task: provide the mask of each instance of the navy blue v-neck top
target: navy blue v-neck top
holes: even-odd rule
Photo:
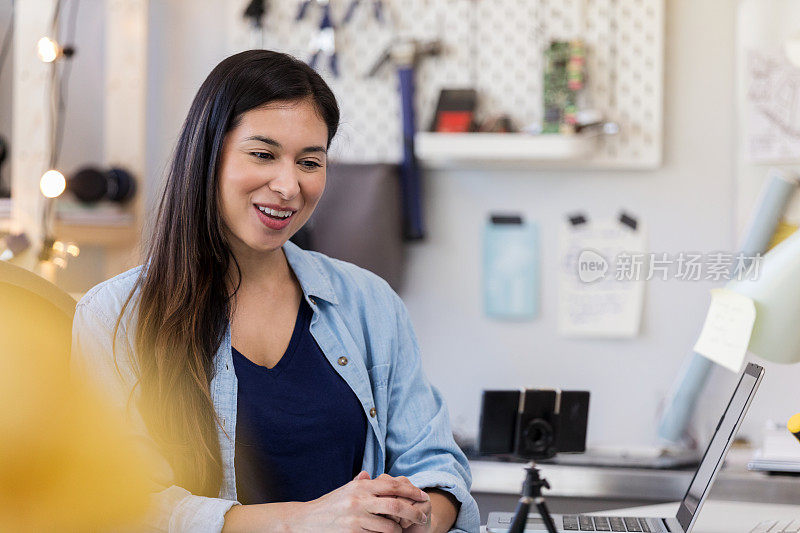
[[[255,364],[232,347],[232,353],[238,388],[235,447],[235,470],[238,501],[244,504],[313,500],[347,483],[361,470],[366,439],[367,420],[358,397],[331,365],[311,335],[310,324],[313,313],[306,300],[302,300],[288,349],[272,369]]]

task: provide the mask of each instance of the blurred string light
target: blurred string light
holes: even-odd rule
[[[67,265],[67,256],[77,257],[79,251],[76,245],[72,243],[66,246],[60,241],[56,241],[54,244],[54,251],[58,254],[51,258],[51,262],[56,266],[60,268],[65,268]],[[68,254],[67,249],[68,248],[76,251],[74,253]],[[58,250],[55,249],[55,245],[59,245]]]
[[[40,257],[41,260],[46,261],[59,268],[66,268],[68,259],[78,257],[80,253],[79,247],[75,242],[69,241],[66,242],[52,238],[47,238]]]
[[[51,169],[44,173],[40,181],[40,189],[43,195],[47,198],[52,199],[56,198],[62,194],[66,187],[66,180],[63,174],[57,170]]]
[[[64,0],[56,0],[51,21],[50,33],[37,41],[36,52],[40,60],[50,65],[50,125],[48,170],[41,176],[39,184],[41,193],[46,197],[42,218],[44,241],[39,256],[40,261],[47,262],[61,268],[66,267],[68,257],[77,257],[79,250],[75,243],[64,243],[52,237],[52,230],[54,214],[54,201],[66,190],[66,179],[58,167],[64,131],[64,122],[66,107],[66,96],[72,61],[69,61],[75,53],[74,47],[68,44],[74,41],[79,0],[72,0],[64,41],[60,41],[61,17]]]
[[[42,37],[37,44],[37,54],[41,61],[48,63],[54,62],[61,54],[61,49],[56,41],[48,37]]]
[[[72,46],[66,46],[62,47],[58,42],[48,37],[42,37],[37,43],[37,54],[41,61],[48,63],[52,63],[61,58],[71,58],[75,51]],[[77,5],[77,1],[73,5]]]

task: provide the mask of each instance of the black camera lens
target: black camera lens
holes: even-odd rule
[[[554,456],[556,452],[554,445],[554,431],[552,426],[548,421],[538,418],[530,421],[524,431],[524,440],[526,449],[531,455],[542,456]]]

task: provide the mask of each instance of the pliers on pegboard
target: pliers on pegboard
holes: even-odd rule
[[[335,45],[335,31],[331,16],[330,4],[329,0],[305,0],[301,3],[296,20],[298,21],[304,18],[310,5],[314,3],[318,4],[322,9],[323,13],[319,28],[316,34],[310,39],[309,46],[311,56],[308,62],[309,66],[316,69],[317,60],[321,54],[327,55],[329,59],[329,67],[334,76],[338,77],[338,63]]]
[[[373,7],[373,13],[375,18],[378,23],[382,24],[384,23],[383,12],[384,9],[382,0],[371,0]],[[342,21],[343,24],[347,24],[352,18],[361,1],[362,0],[352,0]]]

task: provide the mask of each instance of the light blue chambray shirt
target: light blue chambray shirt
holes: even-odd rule
[[[325,356],[359,398],[369,425],[362,466],[373,478],[383,473],[407,477],[419,488],[439,488],[452,494],[462,504],[454,527],[456,531],[478,532],[479,514],[476,503],[469,493],[471,478],[467,459],[454,441],[445,404],[439,393],[427,380],[422,369],[419,348],[405,305],[383,279],[357,266],[313,252],[304,251],[288,241],[283,250],[313,312],[310,330]],[[224,476],[219,498],[196,496],[173,484],[171,471],[162,457],[163,475],[156,481],[159,491],[154,494],[148,526],[160,531],[212,532],[222,530],[225,513],[237,502],[234,459],[237,401],[237,383],[232,360],[229,328],[215,356],[215,373],[210,386],[215,409],[224,428],[218,429]],[[95,286],[78,302],[73,325],[73,369],[97,381],[109,395],[109,402],[124,410],[136,379],[130,363],[136,317],[130,306],[122,320],[116,342],[118,370],[112,355],[112,334],[116,319],[139,273],[140,266]],[[138,414],[127,409],[137,439],[152,450],[155,446]]]

